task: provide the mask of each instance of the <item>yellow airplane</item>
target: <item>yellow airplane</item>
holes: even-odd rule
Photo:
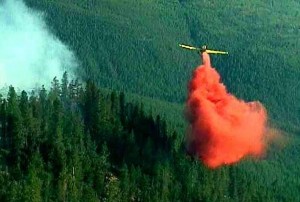
[[[227,54],[228,56],[228,52],[215,50],[211,50],[207,49],[207,46],[205,45],[200,48],[198,47],[188,46],[190,45],[179,44],[180,47],[190,50],[198,51],[202,53],[205,52],[209,54]]]

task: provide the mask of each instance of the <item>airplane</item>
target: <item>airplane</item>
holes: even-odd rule
[[[228,52],[224,51],[212,50],[207,49],[207,47],[208,46],[204,45],[200,48],[198,47],[188,46],[190,45],[179,44],[179,46],[186,49],[191,50],[197,51],[201,53],[205,52],[209,54],[227,54],[228,56]]]

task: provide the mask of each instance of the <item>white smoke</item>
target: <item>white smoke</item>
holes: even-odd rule
[[[11,85],[17,88],[27,90],[43,85],[47,87],[55,76],[60,78],[65,70],[72,75],[73,70],[77,65],[73,53],[52,34],[48,30],[42,13],[33,10],[29,8],[20,0],[0,0],[0,88]]]

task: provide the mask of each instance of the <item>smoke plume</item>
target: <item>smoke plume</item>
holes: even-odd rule
[[[234,163],[249,155],[257,157],[261,156],[265,150],[265,138],[267,114],[265,109],[260,102],[247,102],[240,100],[228,93],[225,86],[220,81],[220,76],[215,69],[211,67],[209,55],[206,53],[202,53],[203,64],[194,71],[192,79],[189,84],[189,96],[187,102],[187,117],[190,124],[190,130],[187,139],[189,152],[200,158],[204,164],[211,168]]]
[[[72,70],[76,65],[75,58],[70,50],[52,34],[48,30],[46,24],[43,18],[43,14],[27,7],[22,0],[5,0],[0,2],[0,88],[10,85],[22,89],[28,90],[38,86],[45,85],[47,86],[55,76],[60,77],[63,73],[65,71],[72,75]]]

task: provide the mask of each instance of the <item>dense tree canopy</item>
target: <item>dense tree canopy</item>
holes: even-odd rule
[[[60,81],[55,77],[49,90],[43,86],[38,90],[17,93],[12,85],[7,93],[0,97],[0,201],[210,201],[300,201],[300,179],[298,175],[300,167],[299,113],[300,95],[297,88],[300,76],[298,51],[300,40],[296,40],[299,34],[299,3],[295,1],[253,1],[159,0],[119,0],[24,0],[29,7],[45,12],[44,16],[51,31],[74,51],[80,64],[77,75],[83,82],[76,80],[70,81],[66,72]],[[180,50],[177,43],[200,45],[206,43],[212,48],[229,50],[229,57],[213,57],[213,62],[230,92],[246,100],[260,100],[267,108],[272,122],[289,133],[283,144],[269,147],[264,158],[258,160],[248,158],[237,164],[212,170],[207,168],[197,159],[186,154],[184,138],[187,126],[184,120],[183,102],[186,98],[186,87],[192,71],[199,62],[197,54]]]
[[[277,163],[277,157],[273,157],[269,161],[255,162],[248,160],[238,165],[211,170],[205,167],[196,159],[186,154],[184,144],[177,134],[175,129],[163,118],[145,111],[143,105],[137,102],[128,102],[124,93],[106,92],[100,89],[91,81],[83,85],[76,81],[69,81],[66,73],[61,82],[54,78],[51,89],[47,90],[42,87],[39,91],[15,93],[15,89],[11,86],[6,97],[0,100],[1,108],[0,112],[1,148],[0,197],[1,201],[172,201],[288,201],[299,200],[299,179],[292,178],[289,168]],[[273,173],[265,173],[261,169],[272,166],[278,170]],[[286,172],[281,174],[280,170]]]
[[[297,126],[300,122],[299,114],[300,94],[297,89],[300,72],[298,55],[300,43],[297,39],[299,35],[299,2],[292,0],[283,1],[235,0],[222,1],[190,0],[179,1],[175,0],[122,0],[118,1],[104,0],[85,1],[79,0],[24,0],[30,7],[44,12],[48,25],[55,34],[74,51],[81,65],[79,76],[85,79],[91,79],[99,86],[103,87],[173,102],[182,103],[186,98],[186,87],[193,70],[200,62],[197,53],[190,52],[177,47],[180,42],[199,46],[205,44],[210,48],[229,51],[229,56],[213,56],[212,63],[222,75],[222,79],[232,93],[246,100],[258,100],[265,104],[271,118],[281,125]]]

